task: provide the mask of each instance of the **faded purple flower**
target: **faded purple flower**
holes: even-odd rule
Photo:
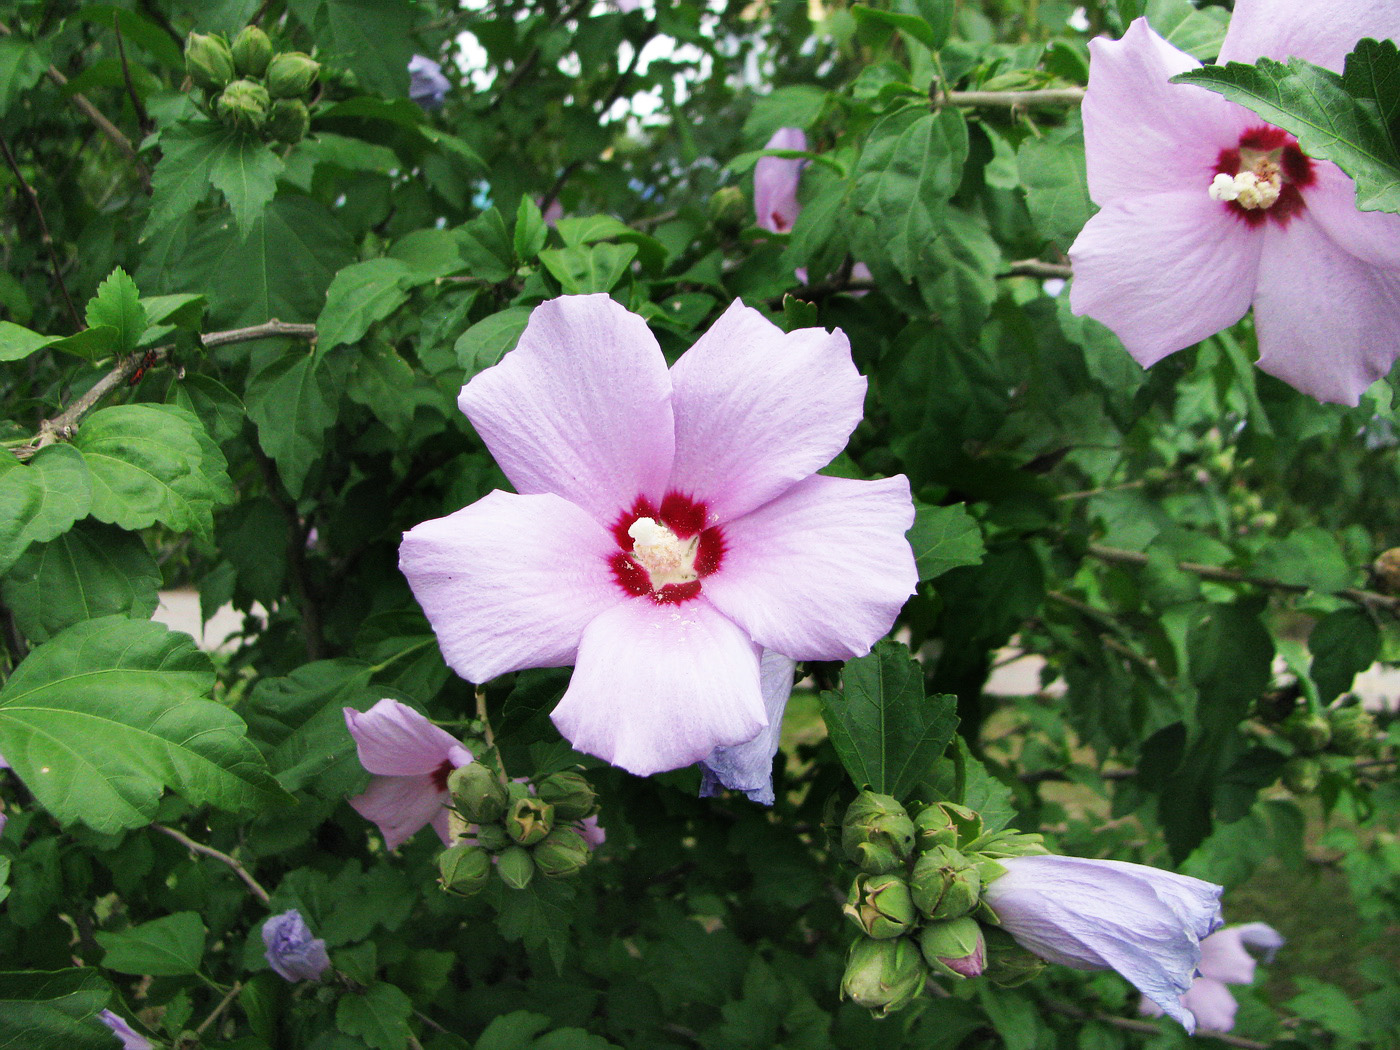
[[[1179,999],[1190,987],[1201,956],[1200,941],[1220,925],[1220,886],[1147,866],[1123,862],[1040,854],[999,860],[1007,872],[988,883],[981,898],[995,913],[1002,928],[1026,949],[1048,961],[1083,970],[1113,968],[1191,1032],[1196,1021]]]
[[[325,940],[314,937],[299,911],[292,909],[266,919],[261,930],[266,950],[265,955],[269,964],[278,975],[290,982],[317,981],[330,965]]]
[[[452,770],[473,761],[473,756],[461,743],[415,710],[395,700],[385,698],[364,713],[345,707],[347,726],[356,743],[361,765],[374,776],[366,792],[348,801],[362,816],[378,825],[388,848],[394,849],[426,824],[431,824],[443,842],[449,846],[447,779]]]
[[[585,818],[580,822],[579,833],[585,842],[591,850],[597,850],[606,842],[606,830],[600,825],[598,816],[594,815]]]
[[[98,1020],[109,1028],[121,1042],[123,1050],[153,1050],[153,1045],[138,1033],[120,1016],[109,1009],[103,1009],[96,1016]]]
[[[441,107],[452,84],[443,74],[441,65],[425,56],[414,54],[409,62],[410,84],[409,95],[412,100],[425,110],[435,110]]]
[[[1283,936],[1266,924],[1257,922],[1223,928],[1202,940],[1199,973],[1188,991],[1181,996],[1181,1004],[1196,1017],[1200,1030],[1227,1032],[1233,1028],[1238,1005],[1227,984],[1250,985],[1255,979],[1256,960],[1245,948],[1250,947],[1259,950],[1267,963],[1285,942]],[[1140,1012],[1148,1016],[1160,1016],[1164,1010],[1145,996],[1140,1003]]]
[[[800,211],[797,196],[802,171],[806,164],[804,159],[787,159],[768,156],[759,159],[754,169],[754,199],[757,225],[772,232],[785,233],[790,231]],[[773,150],[808,150],[806,135],[800,128],[783,127],[773,134],[763,148]]]
[[[1400,348],[1400,215],[1357,210],[1353,180],[1333,164],[1306,157],[1292,136],[1209,90],[1168,80],[1200,64],[1137,19],[1120,41],[1091,40],[1091,74],[1083,112],[1090,195],[1101,207],[1069,250],[1073,262],[1072,309],[1107,324],[1144,368],[1236,322],[1253,306],[1262,369],[1320,400],[1354,405],[1368,386],[1387,373]],[[1400,4],[1360,0],[1238,0],[1218,61],[1250,62],[1293,55],[1336,70],[1359,37],[1400,38]]]
[[[519,494],[494,492],[461,511],[419,525],[404,536],[399,562],[436,633],[448,665],[474,683],[520,668],[576,665],[570,685],[551,717],[572,746],[643,776],[705,760],[715,748],[752,741],[769,725],[758,673],[763,648],[797,659],[845,659],[865,653],[890,627],[918,577],[905,533],[913,519],[907,479],[860,481],[814,474],[841,450],[861,416],[866,382],[855,369],[845,335],[812,328],[785,334],[758,312],[737,302],[668,370],[660,346],[641,318],[602,294],[557,298],[536,308],[516,348],[465,386],[459,404]]]
[[[750,741],[737,745],[717,748],[701,763],[702,777],[700,797],[710,797],[718,794],[720,788],[743,791],[751,801],[771,806],[775,800],[772,782],[772,765],[779,746],[783,713],[792,689],[795,661],[770,650],[764,650],[760,664],[760,684],[769,725]]]

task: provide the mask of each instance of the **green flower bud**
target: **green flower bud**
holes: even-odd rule
[[[571,821],[580,820],[592,814],[596,808],[596,793],[581,773],[566,771],[553,774],[541,781],[537,787],[537,797],[549,803],[554,807],[556,820]]]
[[[504,850],[499,856],[497,870],[503,882],[512,889],[524,889],[531,881],[535,873],[535,863],[530,854],[524,847],[513,845]]]
[[[532,855],[535,863],[541,874],[551,878],[571,876],[583,868],[589,861],[591,852],[580,834],[571,827],[555,827],[534,849]]]
[[[479,824],[476,833],[477,842],[485,849],[493,853],[497,853],[512,845],[512,841],[502,825],[498,823]]]
[[[1371,753],[1377,742],[1377,727],[1373,716],[1363,708],[1358,705],[1329,710],[1332,750],[1344,755],[1355,756]]]
[[[714,192],[709,201],[709,217],[716,228],[732,232],[742,228],[749,216],[749,203],[743,191],[737,186],[722,187]]]
[[[854,880],[843,911],[863,933],[872,938],[881,939],[896,937],[912,930],[918,920],[907,883],[902,877],[894,874],[861,874]]]
[[[1000,986],[1011,987],[1025,983],[1038,975],[1045,966],[1044,961],[1019,945],[1011,936],[1004,931],[993,927],[984,927],[982,931],[985,948],[985,963],[982,975]]]
[[[269,93],[275,98],[295,98],[306,94],[314,83],[320,70],[320,64],[302,52],[284,52],[273,57],[267,67],[266,80]]]
[[[228,44],[218,34],[206,34],[190,33],[185,46],[185,56],[187,72],[196,85],[212,91],[218,91],[230,83],[234,76],[234,61]]]
[[[851,947],[841,989],[841,997],[876,1012],[880,1018],[905,1006],[922,992],[927,974],[920,952],[912,940],[904,937],[885,940],[874,940],[862,937]]]
[[[970,843],[982,834],[982,821],[978,813],[966,807],[950,802],[942,802],[923,808],[914,819],[916,831],[916,845],[920,852],[939,846],[955,847]]]
[[[270,39],[260,27],[250,25],[241,30],[235,37],[231,46],[232,59],[237,73],[244,77],[261,77],[265,72],[274,52]]]
[[[273,139],[286,144],[293,144],[303,139],[309,130],[309,112],[305,104],[299,100],[280,99],[273,101],[268,113],[267,131]]]
[[[982,881],[976,866],[956,850],[946,846],[939,846],[921,854],[915,864],[910,883],[910,888],[915,905],[924,916],[935,921],[960,917],[971,911],[978,903]]]
[[[1017,856],[1040,855],[1048,853],[1043,843],[1043,835],[1022,833],[1013,829],[1007,829],[980,838],[973,844],[975,853],[985,858],[1004,858]],[[989,881],[984,871],[983,876],[984,884]]]
[[[506,812],[508,801],[507,789],[493,771],[483,763],[471,762],[454,770],[448,777],[447,787],[454,804],[466,819],[474,823],[485,824],[500,820]]]
[[[1332,728],[1327,719],[1320,714],[1305,709],[1301,709],[1294,712],[1280,724],[1278,731],[1305,753],[1311,753],[1319,751],[1326,747],[1332,737]]]
[[[893,871],[911,855],[914,841],[914,826],[903,806],[892,797],[863,790],[848,809],[842,826],[842,846],[848,857],[864,871],[875,874]]]
[[[241,78],[229,84],[217,99],[216,110],[221,119],[237,128],[254,131],[261,130],[265,122],[270,101],[266,90],[259,83]]]
[[[1281,775],[1283,784],[1293,793],[1299,795],[1307,795],[1313,793],[1319,786],[1323,771],[1322,763],[1317,758],[1310,756],[1294,756],[1284,764]]]
[[[934,972],[960,979],[981,975],[986,965],[985,941],[981,925],[973,918],[965,916],[960,918],[928,925],[919,933],[919,944],[924,960]]]
[[[459,844],[449,848],[439,855],[438,862],[441,884],[444,890],[459,896],[470,896],[482,890],[489,879],[492,867],[490,855],[481,847],[465,844]]]
[[[513,840],[523,846],[530,846],[542,841],[554,827],[554,810],[552,805],[538,798],[527,797],[513,801],[505,821],[505,827],[508,834]]]

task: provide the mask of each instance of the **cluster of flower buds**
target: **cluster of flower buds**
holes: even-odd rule
[[[569,771],[552,774],[532,787],[520,782],[504,782],[488,766],[476,761],[456,769],[447,780],[454,808],[465,822],[476,826],[466,837],[439,855],[440,883],[447,892],[466,897],[483,890],[494,871],[505,885],[513,889],[525,889],[537,873],[548,878],[573,876],[587,864],[592,851],[582,825],[597,812],[596,792],[580,773]]]
[[[204,92],[205,110],[222,123],[244,132],[283,143],[295,143],[305,136],[309,127],[307,100],[320,72],[320,64],[302,52],[276,52],[267,34],[254,25],[242,29],[230,44],[217,34],[190,33],[185,46],[186,69],[192,82]]]
[[[1295,710],[1276,726],[1277,733],[1294,746],[1294,754],[1283,766],[1281,777],[1285,786],[1297,795],[1310,794],[1316,790],[1328,765],[1346,765],[1343,760],[1376,753],[1381,743],[1374,717],[1359,704],[1331,707],[1321,711],[1305,708]]]
[[[1020,984],[1037,973],[1045,964],[996,927],[996,916],[981,900],[982,886],[1004,872],[998,858],[1045,853],[1039,836],[1007,831],[984,833],[980,815],[964,806],[946,802],[919,807],[913,816],[893,797],[864,790],[846,811],[841,837],[844,853],[859,869],[843,911],[862,934],[850,951],[841,994],[883,1016],[906,1005],[921,993],[930,974],[960,979],[982,975],[1002,985]]]

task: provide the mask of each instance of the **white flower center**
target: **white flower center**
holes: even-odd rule
[[[1231,201],[1248,210],[1267,209],[1279,199],[1283,183],[1282,169],[1279,162],[1282,150],[1275,150],[1266,153],[1241,149],[1241,170],[1233,176],[1223,173],[1216,174],[1208,190],[1211,198],[1218,201]]]
[[[654,591],[667,585],[686,583],[699,579],[695,567],[695,559],[699,544],[699,534],[686,541],[680,540],[671,529],[651,518],[643,517],[636,520],[628,529],[628,534],[634,541],[631,557],[648,572]]]

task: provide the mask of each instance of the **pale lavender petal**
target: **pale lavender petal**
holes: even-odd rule
[[[632,599],[598,616],[585,630],[570,685],[551,717],[571,746],[641,776],[686,766],[705,758],[716,746],[737,744],[752,738],[767,724],[759,684],[759,649],[743,632],[714,609],[703,596],[677,604],[657,604],[648,597]]]
[[[862,418],[866,381],[855,369],[845,333],[810,327],[785,334],[759,312],[736,301],[675,364],[670,372],[675,390],[675,466],[669,487],[706,504],[712,520],[729,521],[760,506],[831,461],[844,447],[851,432]]]
[[[97,1020],[108,1027],[121,1042],[123,1050],[153,1050],[153,1045],[138,1033],[121,1017],[110,1009],[104,1009],[96,1015]]]
[[[1199,977],[1193,982],[1192,986],[1181,998],[1182,1006],[1194,1015],[1200,1029],[1217,1032],[1228,1032],[1233,1028],[1238,1004],[1225,984],[1207,977]]]
[[[1254,305],[1260,368],[1319,400],[1354,406],[1371,383],[1385,376],[1400,352],[1400,272],[1376,269],[1337,246],[1306,211],[1294,217],[1285,229],[1268,226]]]
[[[670,380],[660,347],[642,319],[603,294],[559,297],[535,308],[516,348],[495,365],[478,374],[463,388],[458,402],[517,491],[524,494],[553,493],[584,509],[609,529],[640,494],[659,502],[671,470],[674,446]]]
[[[796,659],[841,660],[863,655],[889,631],[898,613],[916,587],[918,578],[913,554],[905,535],[915,517],[908,482],[902,475],[874,482],[815,475],[798,483],[781,496],[724,526],[726,553],[718,571],[703,582],[706,596],[761,645]]]
[[[1110,204],[1091,218],[1070,249],[1074,272],[1070,290],[1072,312],[1089,315],[1112,329],[1133,357],[1145,367],[1232,324],[1246,313],[1256,288],[1264,237],[1235,217],[1226,205],[1207,196],[1208,180],[1197,190],[1160,193]]]
[[[1200,62],[1166,42],[1142,19],[1137,19],[1118,42],[1102,37],[1090,41],[1090,79],[1082,107],[1089,192],[1099,205],[1131,201],[1174,190],[1193,190],[1206,199],[1220,150],[1237,146],[1241,130],[1261,122],[1257,116],[1196,85],[1171,85],[1169,77],[1199,66]]]
[[[600,825],[598,815],[593,815],[583,819],[578,831],[590,850],[596,850],[606,842],[606,830]]]
[[[1340,72],[1346,55],[1361,37],[1400,40],[1400,6],[1392,0],[1236,0],[1232,17],[1218,59],[1221,64],[1231,61],[1253,63],[1261,57],[1269,57],[1280,61],[1295,56]]]
[[[1272,961],[1277,951],[1285,945],[1286,941],[1280,933],[1266,923],[1254,922],[1234,927],[1244,945],[1260,951],[1266,963]]]
[[[1179,998],[1189,989],[1200,958],[1199,941],[1219,925],[1221,887],[1142,865],[1055,856],[1012,857],[1001,862],[1008,871],[985,887],[982,900],[994,910],[1002,925],[1022,946],[1045,959],[1079,969],[1113,968],[1191,1032],[1195,1022]]]
[[[1313,172],[1317,181],[1304,192],[1309,215],[1337,246],[1366,263],[1386,269],[1400,271],[1400,214],[1375,211],[1362,212],[1356,207],[1355,182],[1333,163],[1313,161]]]
[[[262,928],[262,938],[266,947],[265,957],[272,968],[278,975],[291,982],[318,980],[330,964],[324,939],[315,938],[298,910],[292,909],[266,920]]]
[[[771,806],[775,800],[772,779],[773,760],[779,747],[783,714],[793,686],[796,661],[771,650],[764,650],[760,663],[760,684],[768,725],[751,740],[737,745],[717,747],[700,765],[702,770],[700,797],[712,797],[721,787],[744,792],[751,801]]]
[[[408,67],[410,75],[409,97],[425,110],[433,110],[441,107],[452,84],[443,74],[441,66],[436,62],[424,56],[416,54],[411,57]]]
[[[612,577],[607,559],[619,550],[611,534],[589,514],[558,496],[546,494],[524,496],[494,491],[473,504],[446,517],[423,522],[405,534],[400,550],[400,566],[435,632],[447,664],[468,681],[481,683],[505,672],[534,667],[565,666],[574,663],[583,629],[594,617],[627,597]]]
[[[800,211],[796,196],[805,160],[762,157],[754,168],[754,199],[757,225],[772,232],[785,233],[790,231]],[[799,128],[785,127],[779,129],[765,145],[764,149],[787,150],[807,150],[806,134]]]
[[[2,811],[0,811],[0,837],[3,837],[4,832],[8,819],[7,815]]]
[[[1251,985],[1255,976],[1256,963],[1253,957],[1245,950],[1238,927],[1225,927],[1201,941],[1202,956],[1198,969],[1203,976],[1221,982]]]
[[[446,761],[452,748],[460,748],[460,742],[412,708],[395,700],[384,698],[366,712],[343,708],[348,728],[356,743],[361,764],[369,773],[391,776],[405,776],[432,773]]]
[[[417,776],[375,776],[365,792],[348,800],[351,806],[364,817],[378,826],[388,849],[395,849],[420,829],[431,823],[443,812],[448,800],[447,792],[441,789],[432,775]],[[433,825],[446,844],[450,844],[444,829]]]

